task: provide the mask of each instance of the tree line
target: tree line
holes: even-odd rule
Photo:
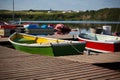
[[[21,18],[23,20],[75,20],[73,21],[78,20],[89,20],[104,21],[120,21],[120,8],[105,8],[103,9],[97,10],[93,10],[81,11],[77,12],[71,11],[73,12],[67,12],[63,13],[63,11],[59,11],[55,10],[54,11],[44,10],[31,10],[33,9],[28,10],[18,11],[14,11],[14,14],[15,20],[19,20]],[[13,20],[12,18],[13,14],[13,11],[7,10],[0,10],[0,20],[3,21],[9,21]]]

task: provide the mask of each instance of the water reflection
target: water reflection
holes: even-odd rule
[[[88,32],[89,33],[90,32],[90,28],[92,27],[99,28],[97,27],[101,28],[105,25],[113,26],[111,27],[111,31],[112,33],[116,32],[120,32],[120,28],[119,24],[112,24],[108,23],[100,24],[92,24],[94,23],[89,24],[85,23],[77,24],[68,23],[64,23],[64,25],[65,25],[72,29],[76,29],[77,30],[66,31],[62,31],[54,32],[50,35],[60,34],[59,35],[71,34],[70,35],[84,33]],[[54,25],[56,25],[55,23]],[[47,35],[47,34],[46,33],[46,35]],[[48,35],[49,35],[49,34],[48,33]]]
[[[73,29],[70,31],[65,31],[67,32],[62,31],[58,31],[53,34],[56,35],[67,35],[65,34],[73,35],[77,35],[81,33],[89,33],[91,31],[89,29],[83,28],[79,28],[81,29],[75,28],[77,29]]]

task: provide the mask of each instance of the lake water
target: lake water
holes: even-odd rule
[[[120,22],[118,21],[87,21],[84,20],[80,21],[17,21],[17,23],[23,23],[27,22],[32,23],[62,23],[75,24],[120,24]]]
[[[76,31],[72,31],[66,34],[74,35],[75,34],[79,34],[80,32],[83,33],[90,32],[89,29],[91,27],[101,27],[101,29],[103,25],[108,25],[113,26],[111,28],[111,32],[116,32],[114,31],[120,32],[120,21],[86,21],[82,20],[84,21],[19,21],[16,23],[23,23],[27,22],[32,23],[47,24],[51,23],[54,24],[61,23],[68,26],[72,28],[78,28],[81,30],[79,31],[80,30]],[[62,33],[61,35],[63,35]]]
[[[81,29],[75,28],[77,29],[72,30],[69,32],[55,32],[52,34],[51,35],[73,35],[71,36],[76,35],[77,35],[81,33],[89,33],[91,31],[86,29]],[[48,35],[47,34],[46,35],[42,35],[44,36]],[[49,35],[51,34],[48,34]]]

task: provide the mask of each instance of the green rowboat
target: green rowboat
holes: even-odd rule
[[[86,43],[85,42],[73,41],[65,40],[50,38],[38,36],[35,36],[22,33],[15,33],[17,32],[14,33],[8,38],[11,43],[12,43],[15,48],[15,49],[30,53],[34,54],[38,54],[50,56],[56,56],[71,55],[79,54],[83,53],[83,52],[85,48]]]

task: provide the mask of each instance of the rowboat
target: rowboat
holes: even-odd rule
[[[86,47],[84,47],[88,50],[90,50],[100,52],[107,53],[112,52],[116,52],[120,51],[120,37],[108,35],[99,34],[87,33],[82,33],[77,36],[77,37],[79,41],[86,41]]]
[[[15,48],[15,49],[30,53],[34,54],[38,54],[50,56],[56,56],[71,55],[79,54],[83,53],[83,52],[85,48],[86,42],[73,41],[65,40],[50,38],[39,36],[35,36],[22,33],[18,33],[16,32],[14,33],[7,39],[11,42]]]

